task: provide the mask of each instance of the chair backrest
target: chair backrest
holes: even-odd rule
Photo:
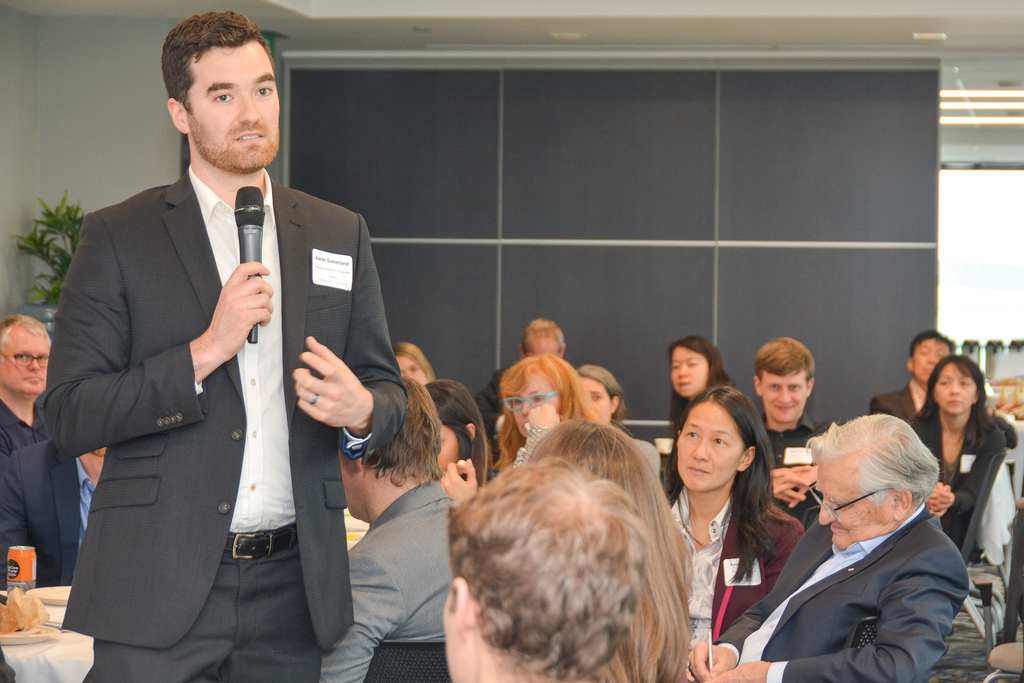
[[[378,646],[370,663],[364,683],[451,683],[446,656],[444,641],[419,642],[383,641]]]
[[[961,548],[962,556],[965,564],[969,564],[975,549],[978,533],[991,492],[998,472],[1005,458],[1005,451],[1000,455],[991,459],[980,489]]]
[[[860,649],[875,642],[877,635],[877,624],[879,620],[879,616],[868,616],[858,620],[851,629],[844,644],[844,649],[849,648]]]
[[[1016,500],[1016,509],[1011,540],[1010,567],[1005,597],[1005,608],[1003,630],[999,643],[1009,643],[1015,641],[1019,621],[1024,615],[1024,497]]]

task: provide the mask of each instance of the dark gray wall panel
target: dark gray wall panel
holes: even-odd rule
[[[711,72],[613,72],[515,71],[504,74],[504,238],[554,238],[713,239],[715,74]]]
[[[502,366],[518,361],[516,347],[523,327],[533,318],[544,317],[554,319],[566,334],[566,359],[575,366],[589,363],[607,367],[621,382],[633,419],[667,419],[670,388],[666,348],[671,341],[688,334],[711,335],[712,321],[711,291],[713,253],[711,249],[657,248],[521,247],[504,246],[503,251],[502,286]]]
[[[455,379],[466,385],[473,394],[486,385],[493,373],[496,326],[496,251],[493,247],[374,244],[373,249],[381,284],[392,342],[407,341],[414,343],[423,350],[439,378]]]
[[[296,71],[292,72],[292,113],[290,185],[364,214],[374,237],[497,237],[498,110],[498,76],[496,72],[433,71]]]
[[[790,336],[806,344],[816,361],[816,382],[808,410],[817,420],[850,418],[866,413],[871,396],[897,389],[908,381],[905,369],[908,343],[917,332],[935,326],[936,258],[934,250],[788,249],[720,249],[719,347],[727,361],[727,368],[740,388],[757,401],[753,388],[753,359],[760,346],[778,336]]]
[[[934,241],[936,237],[938,152],[937,111],[938,77],[937,71],[808,72],[723,72],[721,76],[721,188],[720,239],[731,240]]]

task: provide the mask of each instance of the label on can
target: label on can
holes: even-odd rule
[[[10,580],[15,580],[20,572],[20,568],[19,563],[14,559],[12,558],[8,560],[7,573],[7,578]]]
[[[28,582],[34,582],[36,579],[36,552],[34,547],[28,546],[13,546],[9,548],[7,568],[7,581]]]

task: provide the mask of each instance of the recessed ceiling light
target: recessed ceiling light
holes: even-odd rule
[[[556,40],[571,41],[581,40],[586,37],[586,34],[581,32],[565,32],[553,31],[548,33],[552,39]]]
[[[912,34],[914,40],[921,40],[925,41],[932,40],[945,40],[948,38],[947,34],[940,32],[915,32]]]
[[[1011,97],[1017,98],[1024,97],[1024,90],[969,90],[945,89],[940,91],[940,97],[947,98],[960,98],[981,97],[988,98]]]

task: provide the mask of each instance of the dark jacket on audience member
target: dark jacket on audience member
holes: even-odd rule
[[[918,412],[915,406],[909,384],[901,389],[890,393],[875,396],[870,400],[869,414],[887,414],[895,416],[907,422],[911,422],[916,417]]]
[[[723,542],[723,546],[719,568],[716,579],[712,607],[712,632],[715,639],[729,628],[735,620],[752,605],[762,599],[771,591],[791,554],[804,532],[802,525],[789,518],[782,522],[772,522],[770,526],[775,549],[775,555],[764,554],[759,558],[760,572],[760,582],[756,585],[738,585],[726,587],[723,567],[726,559],[739,559],[738,522],[734,516],[728,526]]]
[[[949,484],[956,498],[941,520],[942,526],[953,541],[959,548],[964,542],[968,526],[983,484],[987,469],[992,460],[997,458],[1001,461],[1005,457],[1006,443],[1004,433],[996,424],[984,435],[980,448],[973,448],[966,443],[959,454],[953,478],[947,482],[942,453],[942,429],[939,416],[937,414],[928,419],[916,418],[911,425],[924,444],[929,448],[939,461],[940,471],[943,475],[943,483]],[[972,454],[976,457],[969,465],[963,459],[965,454]],[[963,471],[969,466],[969,471]]]
[[[47,440],[16,451],[10,459],[8,468],[0,478],[0,551],[5,559],[11,545],[29,545],[35,547],[37,555],[37,587],[71,585],[77,561],[81,529],[80,490],[76,461],[61,456],[52,441]]]
[[[952,621],[968,593],[968,575],[958,550],[940,530],[933,515],[927,509],[896,532],[863,559],[797,593],[806,579],[833,554],[831,528],[816,523],[806,532],[769,595],[744,613],[720,639],[742,650],[744,642],[784,600],[793,595],[764,650],[761,661],[787,661],[783,683],[847,683],[855,670],[857,680],[925,683],[946,649],[944,640],[952,631]],[[861,649],[843,647],[853,625],[865,616],[879,616],[876,642]]]
[[[2,648],[0,648],[0,683],[14,683],[15,679],[15,674],[12,668],[7,664],[3,654]]]

